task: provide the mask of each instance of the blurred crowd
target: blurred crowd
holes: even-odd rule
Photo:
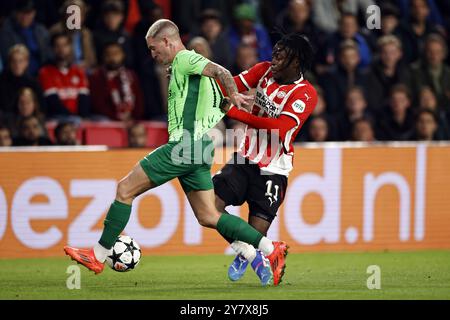
[[[159,0],[20,0],[0,2],[0,146],[73,145],[83,143],[77,139],[76,129],[84,121],[100,122],[120,121],[127,127],[131,147],[145,146],[145,128],[140,121],[167,121],[167,70],[153,61],[145,41],[145,35],[151,23],[161,18],[169,18],[177,24],[186,46],[222,65],[236,75],[260,61],[270,60],[273,46],[280,37],[280,32],[301,32],[309,38],[316,52],[314,68],[304,76],[317,88],[319,96],[318,105],[298,136],[297,141],[375,141],[450,140],[450,72],[448,50],[450,23],[450,1],[446,0],[246,0]],[[69,29],[66,24],[70,15],[66,9],[76,4],[81,12],[80,29]],[[240,125],[225,119],[216,127],[222,130]],[[49,138],[46,128],[49,121],[57,123],[53,138]],[[370,5],[377,5],[374,10],[366,11]]]

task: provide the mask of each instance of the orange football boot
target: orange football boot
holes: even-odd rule
[[[94,249],[79,249],[67,246],[64,246],[64,250],[66,255],[70,256],[72,260],[76,261],[78,263],[83,265],[87,268],[92,271],[96,274],[98,274],[102,272],[104,268],[104,264],[97,260],[94,253]]]
[[[283,241],[273,241],[274,251],[269,255],[267,257],[270,262],[273,274],[273,283],[276,287],[281,282],[285,272],[286,264],[286,258],[288,251],[289,246]]]

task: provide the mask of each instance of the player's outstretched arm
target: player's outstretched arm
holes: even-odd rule
[[[280,138],[284,140],[286,133],[297,125],[297,123],[292,117],[281,114],[278,118],[261,117],[242,111],[232,106],[228,108],[227,116],[232,119],[237,120],[246,124],[256,129],[265,129],[271,132],[274,131],[277,133]]]
[[[248,106],[253,99],[253,97],[247,96],[239,93],[235,82],[229,70],[219,65],[212,62],[209,62],[203,70],[202,75],[213,78],[219,81],[225,89],[232,103],[239,108],[245,108],[243,107]]]

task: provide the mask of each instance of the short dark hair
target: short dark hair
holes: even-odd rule
[[[392,97],[393,94],[397,93],[401,93],[405,94],[408,98],[410,101],[411,99],[411,92],[409,88],[405,84],[399,83],[397,84],[396,84],[391,87],[389,96]]]
[[[14,6],[14,10],[17,12],[27,12],[35,10],[35,4],[33,0],[17,0]]]
[[[417,122],[421,115],[425,113],[428,114],[429,114],[433,117],[434,121],[438,124],[439,122],[439,118],[436,112],[433,110],[429,108],[420,108],[416,111],[415,118],[415,122]]]
[[[294,59],[298,59],[299,63],[300,73],[303,74],[312,67],[314,52],[313,48],[309,40],[306,36],[295,32],[290,33],[282,35],[282,38],[275,44],[283,50],[286,50],[288,61],[288,66]]]
[[[222,23],[221,19],[221,15],[220,12],[214,9],[210,8],[208,8],[201,12],[199,19],[199,21],[201,24],[205,22],[207,20],[211,19],[219,21],[221,23]]]
[[[123,4],[121,1],[117,0],[108,0],[104,2],[103,2],[101,6],[101,13],[103,14],[111,12],[120,13],[124,13],[125,9]]]
[[[381,5],[381,15],[382,17],[389,16],[395,16],[397,19],[400,18],[400,12],[397,6],[393,4],[389,3],[386,3]]]
[[[67,32],[60,31],[62,32],[56,32],[51,35],[50,42],[51,46],[53,47],[55,43],[59,38],[64,37],[68,39],[69,43],[71,43],[71,39]]]
[[[352,131],[356,126],[358,124],[364,122],[368,123],[372,128],[373,130],[375,126],[374,121],[371,117],[367,116],[363,116],[353,121],[352,126]]]
[[[21,130],[22,130],[25,123],[26,122],[33,119],[36,119],[40,125],[40,123],[39,118],[37,116],[33,115],[29,115],[29,116],[20,117],[18,121],[18,129]]]
[[[102,56],[104,56],[106,49],[112,46],[114,46],[119,47],[125,54],[125,51],[123,47],[119,42],[115,41],[107,41],[106,43],[102,45],[101,50]]]
[[[11,129],[5,124],[0,123],[0,131],[4,130],[8,130],[11,134]]]
[[[67,121],[65,120],[58,123],[54,130],[55,138],[57,138],[62,130],[67,126],[72,125],[70,126],[75,126],[75,123],[71,121]]]

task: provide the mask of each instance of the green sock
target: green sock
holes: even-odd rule
[[[112,204],[110,208],[104,221],[104,227],[103,232],[99,241],[100,245],[108,249],[112,248],[117,238],[124,229],[129,219],[131,212],[131,205],[126,204],[115,200]]]
[[[239,217],[224,213],[221,216],[217,224],[217,230],[224,238],[242,241],[252,245],[256,248],[258,248],[259,243],[263,236],[263,235],[246,222]]]
[[[230,244],[234,242],[235,240],[229,237],[227,237],[221,234],[224,239],[229,243],[230,243]],[[229,214],[226,210],[223,214]]]

